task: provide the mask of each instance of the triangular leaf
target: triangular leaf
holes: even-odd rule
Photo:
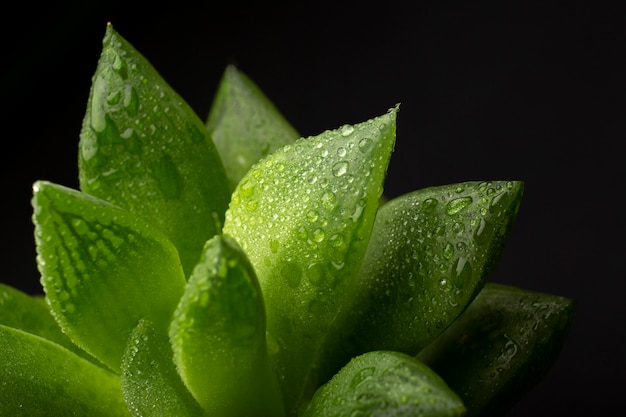
[[[34,186],[33,204],[38,266],[42,276],[41,281],[51,310],[65,333],[77,344],[114,370],[119,371],[120,361],[130,333],[140,318],[149,318],[160,328],[166,329],[178,301],[184,290],[185,279],[176,250],[164,235],[127,211],[75,190],[39,180]]]
[[[489,282],[463,314],[438,338],[419,354],[418,358],[431,366],[460,396],[468,408],[468,416],[502,416],[543,378],[554,362],[566,339],[575,309],[574,301],[567,298]]]
[[[345,294],[362,261],[379,202],[389,160],[394,146],[397,107],[386,114],[354,126],[350,125],[312,137],[301,139],[274,152],[250,170],[235,190],[226,218],[224,232],[233,236],[243,247],[258,275],[266,302],[268,331],[277,346],[276,358],[287,404],[291,408],[298,402],[310,371],[315,365],[317,352],[344,299]]]
[[[227,236],[216,236],[207,243],[203,256],[190,278],[171,325],[170,336],[174,352],[174,359],[183,380],[189,389],[208,414],[224,417],[252,416],[282,416],[284,412],[276,375],[270,365],[266,342],[265,314],[262,293],[255,274],[245,255],[234,240]]]
[[[177,248],[185,271],[190,273],[206,241],[221,230],[230,195],[224,168],[206,127],[185,101],[165,82],[148,61],[111,27],[107,25],[102,52],[93,80],[80,138],[79,173],[81,190],[122,207],[146,219],[164,231]]]
[[[500,257],[517,215],[522,195],[522,183],[513,181],[494,181],[490,182],[469,182],[427,188],[403,195],[388,202],[379,210],[361,271],[355,285],[355,295],[350,306],[345,309],[335,332],[340,338],[327,348],[328,373],[336,372],[337,367],[355,355],[372,350],[392,350],[414,355],[445,329],[463,310],[482,288]]]
[[[107,370],[81,358],[63,347],[40,337],[15,329],[0,325],[0,402],[0,416],[23,417],[42,417],[75,415],[95,417],[130,417],[123,400],[119,378]]]
[[[229,65],[226,69],[220,82],[209,113],[206,125],[218,150],[224,164],[230,185],[233,190],[251,166],[277,149],[298,139],[300,136],[253,81],[233,65]]]
[[[167,334],[157,332],[153,324],[142,319],[132,333],[123,357],[121,379],[123,394],[129,409],[134,417],[197,417],[206,415],[182,382],[174,364],[172,350]]]

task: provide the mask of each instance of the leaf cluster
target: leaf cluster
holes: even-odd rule
[[[78,143],[79,191],[41,179],[34,184],[32,202],[38,265],[45,297],[31,296],[0,283],[0,416],[88,415],[96,416],[463,416],[504,413],[547,372],[565,339],[575,306],[571,299],[488,282],[513,228],[520,205],[524,183],[514,180],[471,181],[416,190],[387,201],[382,190],[395,142],[399,106],[362,123],[347,124],[311,137],[301,137],[251,79],[232,65],[226,68],[207,117],[203,122],[138,51],[108,24]]]

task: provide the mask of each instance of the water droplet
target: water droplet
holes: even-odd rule
[[[272,253],[277,253],[280,245],[280,243],[278,240],[274,239],[273,239],[271,240],[270,241],[270,249]]]
[[[135,89],[131,85],[127,85],[124,90],[124,94],[123,105],[126,111],[129,115],[133,116],[137,115],[139,107],[139,98],[137,93]]]
[[[341,147],[340,146],[337,150],[337,155],[342,158],[346,156],[347,152],[345,148]]]
[[[314,262],[314,263],[309,264],[306,271],[308,280],[312,286],[320,286],[326,283],[327,278],[325,269],[322,264]]]
[[[340,161],[333,166],[332,171],[334,175],[338,177],[343,175],[347,172],[348,168],[349,165],[347,161]]]
[[[467,197],[462,197],[449,201],[446,207],[446,214],[453,215],[459,212],[472,203],[473,200],[471,196],[465,196]]]
[[[329,241],[333,247],[339,247],[343,245],[344,243],[344,239],[343,235],[339,234],[333,234],[329,239]]]
[[[374,144],[374,141],[370,138],[366,137],[362,139],[361,139],[359,143],[359,150],[364,153],[365,153],[369,152],[372,148]]]
[[[319,214],[318,212],[314,210],[310,210],[307,214],[307,218],[310,222],[314,222],[318,220],[319,216]]]
[[[354,127],[350,125],[344,125],[341,129],[341,135],[345,137],[350,136],[354,131]]]
[[[326,208],[331,209],[332,209],[336,202],[336,197],[334,193],[330,191],[326,191],[322,196],[321,199],[322,203]]]
[[[453,256],[454,252],[454,247],[452,244],[448,243],[447,243],[444,248],[443,254],[446,259],[449,260]]]
[[[314,242],[320,243],[324,240],[325,236],[325,233],[323,229],[319,228],[318,228],[313,231],[312,238]]]
[[[355,374],[351,381],[350,386],[351,389],[354,389],[360,384],[367,379],[374,375],[376,368],[374,367],[366,367],[368,368],[364,368]]]
[[[244,198],[248,198],[252,196],[254,192],[255,186],[252,182],[248,181],[246,181],[240,185],[239,190],[240,193]]]
[[[109,105],[114,105],[118,103],[119,103],[121,97],[121,93],[118,89],[117,91],[112,92],[107,95],[106,100]]]
[[[434,210],[434,209],[438,203],[438,202],[439,201],[434,198],[427,198],[427,199],[423,201],[423,210],[425,211],[429,211]]]
[[[121,57],[117,54],[115,54],[114,60],[112,64],[112,68],[118,73],[123,80],[127,79],[128,77],[128,72],[126,64],[122,57]]]
[[[459,257],[454,272],[454,283],[457,288],[463,288],[466,282],[470,282],[472,275],[472,268],[470,263],[467,259],[463,257]]]

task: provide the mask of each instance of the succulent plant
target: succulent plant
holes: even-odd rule
[[[255,83],[235,66],[227,66],[204,122],[137,50],[108,24],[101,55],[94,75],[78,146],[79,190],[40,179],[33,186],[33,222],[43,296],[29,294],[0,283],[0,416],[88,415],[93,416],[463,416],[505,412],[545,375],[565,341],[575,305],[572,299],[489,282],[513,228],[522,198],[523,181],[506,179],[463,182],[420,189],[388,200],[384,195],[384,182],[396,139],[397,104],[370,120],[342,125],[310,137],[301,137]]]

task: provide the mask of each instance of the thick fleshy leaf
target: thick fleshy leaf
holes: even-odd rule
[[[277,149],[298,139],[300,136],[272,103],[251,79],[233,65],[229,65],[225,71],[219,85],[208,116],[206,125],[218,150],[225,167],[232,191],[251,167],[251,166]]]
[[[0,392],[0,416],[23,417],[66,416],[75,415],[95,417],[121,417],[130,416],[123,401],[119,378],[109,371],[81,358],[70,351],[48,340],[20,330],[0,325]]]
[[[463,416],[465,411],[464,405],[460,399],[435,372],[419,361],[410,356],[398,352],[382,351],[372,351],[354,358],[333,377],[329,382],[318,389],[302,417],[342,417],[351,416],[374,417],[430,417],[444,417]]]
[[[172,314],[184,290],[185,280],[176,249],[162,233],[146,224],[142,219],[123,209],[75,190],[48,182],[40,181],[35,183],[33,200],[37,261],[43,287],[52,312],[63,331],[79,346],[100,360],[115,371],[119,371],[120,361],[130,333],[141,317],[151,320],[160,328],[167,329]]]
[[[279,417],[284,414],[277,378],[270,364],[266,343],[265,311],[260,287],[253,269],[239,245],[230,237],[219,235],[207,242],[202,258],[194,270],[173,319],[170,330],[170,337],[174,353],[174,360],[185,384],[208,414],[222,417],[255,416],[261,417],[270,416]]]
[[[134,417],[200,417],[205,415],[204,411],[189,392],[180,378],[173,361],[173,354],[167,333],[159,333],[149,321],[141,320],[137,327],[133,330],[123,357],[121,380],[124,397],[129,409]]]
[[[500,257],[517,215],[522,195],[523,183],[514,181],[495,181],[491,182],[468,182],[428,188],[409,193],[387,202],[379,211],[359,277],[355,284],[355,296],[338,321],[336,334],[342,337],[328,347],[328,375],[336,372],[337,367],[355,355],[374,350],[392,350],[414,355],[443,331],[463,310],[482,288]]]
[[[463,400],[467,407],[469,416],[502,416],[543,378],[553,364],[565,341],[574,315],[575,303],[572,299],[489,282],[463,314],[438,338],[419,354],[418,358],[433,368]]]
[[[42,337],[60,345],[80,356],[95,363],[99,363],[97,360],[76,345],[64,334],[51,313],[50,309],[43,297],[38,295],[30,295],[9,286],[0,283],[0,324],[27,332]]]
[[[376,213],[389,160],[395,143],[396,107],[384,115],[356,125],[349,125],[308,138],[302,138],[269,155],[249,171],[235,190],[226,218],[224,232],[233,236],[243,247],[258,275],[266,302],[268,331],[276,346],[275,358],[288,408],[294,407],[302,396],[305,383],[315,363],[319,348],[345,297],[346,292],[362,261]]]
[[[199,258],[204,242],[221,230],[230,195],[226,174],[214,144],[203,122],[180,96],[165,82],[148,61],[108,24],[103,41],[103,48],[93,80],[80,138],[79,167],[80,187],[82,191],[120,206],[146,219],[164,231],[177,248],[185,271],[188,275]]]

